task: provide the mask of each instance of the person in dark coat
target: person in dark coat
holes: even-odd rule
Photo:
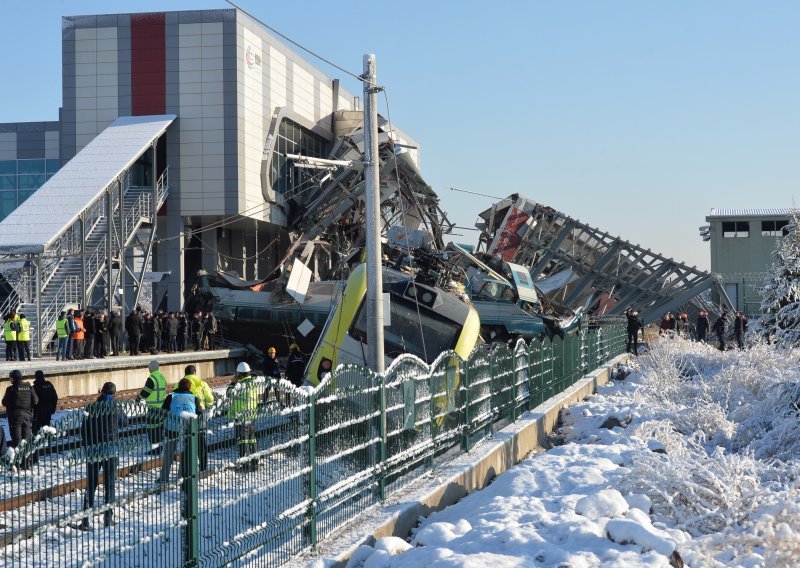
[[[266,378],[281,379],[281,366],[279,361],[277,358],[277,352],[275,347],[269,347],[266,352],[266,355],[264,359],[264,367],[263,371]]]
[[[51,419],[57,408],[58,396],[55,388],[53,384],[45,378],[43,371],[37,369],[33,384],[33,388],[36,393],[39,403],[36,409],[33,430],[34,436],[42,427],[51,425]]]
[[[725,340],[725,334],[727,319],[727,314],[723,313],[714,323],[713,330],[717,336],[719,344],[718,346],[719,350],[724,351],[726,347]]]
[[[94,356],[97,358],[104,358],[109,351],[109,338],[108,323],[103,313],[99,313],[95,320],[95,341]]]
[[[626,351],[638,356],[638,335],[641,324],[638,312],[630,308],[626,311],[627,325],[626,329],[627,335]],[[630,350],[633,345],[633,351]]]
[[[708,312],[702,310],[699,314],[696,324],[696,328],[697,340],[700,342],[705,342],[709,328]]]
[[[177,345],[178,351],[183,352],[187,349],[190,327],[188,324],[185,312],[179,312],[177,316],[178,325],[177,340]]]
[[[83,357],[85,359],[94,358],[94,351],[96,332],[96,323],[94,314],[87,310],[83,317],[83,323],[85,331],[85,339]]]
[[[150,345],[152,354],[158,354],[162,349],[162,332],[161,321],[158,314],[153,314],[150,319],[151,341]]]
[[[99,483],[100,470],[103,469],[104,503],[110,506],[115,500],[115,489],[116,471],[119,463],[117,442],[120,428],[127,424],[127,418],[123,408],[114,398],[116,387],[113,382],[105,382],[96,401],[86,406],[84,419],[81,430],[81,437],[86,452],[87,474],[87,486],[84,498],[83,511],[94,508],[96,490]],[[113,525],[113,510],[109,509],[104,512],[104,527]],[[90,529],[89,516],[83,518],[79,528],[86,530]]]
[[[130,355],[139,355],[139,348],[142,332],[142,323],[136,311],[132,311],[127,317],[125,323],[125,328],[128,335],[129,349]]]
[[[743,339],[744,335],[748,328],[748,321],[746,315],[741,312],[736,312],[734,323],[734,334],[737,345],[740,349],[744,349],[744,343]]]
[[[332,360],[324,356],[321,360],[317,370],[317,380],[321,382],[324,376],[333,372]]]
[[[18,370],[12,370],[9,376],[12,385],[8,387],[2,400],[2,405],[6,408],[11,436],[11,447],[18,448],[23,440],[31,443],[33,418],[39,402],[37,394],[29,382],[22,380],[22,373]],[[29,468],[32,460],[29,456],[20,461],[22,469]]]
[[[191,322],[192,328],[192,336],[195,351],[200,351],[203,347],[202,342],[203,340],[204,324],[202,312],[198,310]]]
[[[302,386],[307,360],[304,354],[300,351],[299,346],[295,343],[290,344],[290,352],[285,361],[285,368],[286,378],[293,384],[298,387]]]
[[[178,340],[179,322],[174,312],[170,312],[166,320],[166,324],[165,326],[168,336],[167,350],[172,353],[178,352]]]
[[[115,356],[119,355],[123,348],[122,341],[122,337],[124,329],[124,323],[119,311],[114,311],[111,315],[108,326],[109,327],[110,345],[110,353]]]

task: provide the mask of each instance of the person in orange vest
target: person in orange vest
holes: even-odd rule
[[[74,321],[75,326],[73,354],[75,359],[84,359],[84,352],[85,331],[83,321],[82,312],[80,311],[75,312]]]

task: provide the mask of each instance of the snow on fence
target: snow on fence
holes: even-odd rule
[[[467,451],[482,439],[576,382],[586,373],[624,351],[624,329],[607,326],[548,341],[478,347],[465,362],[453,352],[445,352],[430,366],[410,354],[399,357],[382,376],[358,366],[340,366],[315,389],[296,389],[288,382],[257,378],[250,386],[239,384],[200,418],[179,418],[132,401],[68,412],[32,440],[0,460],[2,564],[6,566],[279,566],[300,553],[312,550],[321,540],[455,454]],[[89,485],[96,486],[95,500],[87,499]],[[113,483],[105,483],[109,471],[115,472]]]

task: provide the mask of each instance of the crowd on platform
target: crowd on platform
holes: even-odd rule
[[[198,311],[193,314],[183,312],[147,311],[138,307],[124,318],[117,309],[108,314],[104,310],[72,309],[62,311],[56,323],[56,337],[57,343],[56,360],[94,359],[120,355],[126,350],[131,355],[169,353],[217,349],[219,342],[219,329],[217,320],[213,313]],[[12,310],[3,317],[3,336],[7,361],[31,361],[31,322],[25,315]]]

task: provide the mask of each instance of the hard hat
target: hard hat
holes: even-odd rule
[[[249,373],[251,370],[249,364],[246,362],[240,362],[237,367],[236,370],[237,373]]]
[[[289,348],[291,350],[299,349],[299,347],[296,343],[292,343]]]
[[[268,349],[268,353],[276,353],[276,348],[274,347],[269,347]]]
[[[150,371],[154,371],[159,370],[160,366],[159,362],[156,360],[151,360],[149,364],[149,369]]]

